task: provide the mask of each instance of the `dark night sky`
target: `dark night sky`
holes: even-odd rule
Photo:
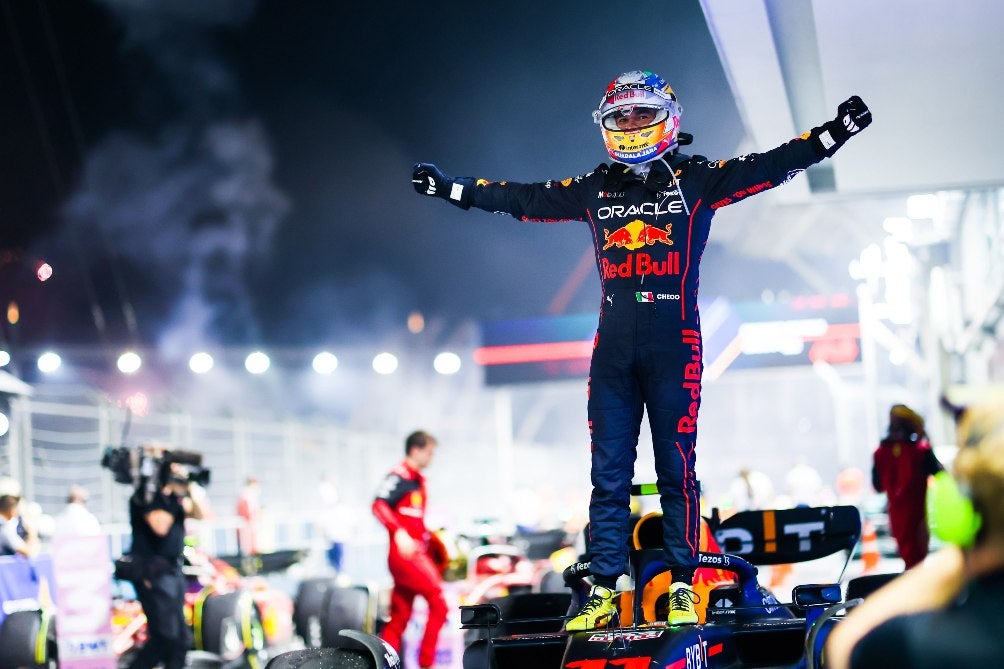
[[[697,0],[683,0],[634,12],[592,9],[582,2],[439,3],[356,3],[229,0],[0,1],[3,36],[0,40],[0,223],[3,233],[0,297],[20,301],[22,318],[16,336],[24,346],[51,343],[158,343],[167,348],[203,342],[304,346],[377,338],[402,327],[407,313],[419,309],[442,339],[470,320],[541,316],[590,245],[586,224],[521,224],[508,217],[460,210],[413,193],[410,168],[418,160],[435,162],[448,174],[524,181],[571,176],[589,171],[607,157],[590,114],[609,80],[626,69],[652,69],[666,77],[682,100],[684,129],[697,137],[691,151],[715,157],[733,156],[743,131]],[[599,284],[593,268],[572,296],[566,312],[594,311]],[[52,261],[57,273],[44,285],[32,278],[32,258]],[[704,293],[727,290],[725,270],[702,275]],[[708,252],[728,261],[728,251],[711,245]]]

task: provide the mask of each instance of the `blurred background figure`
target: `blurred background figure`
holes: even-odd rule
[[[785,490],[790,499],[790,505],[795,506],[813,506],[821,504],[825,487],[821,476],[817,470],[809,463],[804,455],[799,455],[796,464],[789,469],[785,476]]]
[[[835,483],[835,487],[836,503],[842,505],[860,506],[864,499],[865,491],[865,475],[864,471],[857,467],[850,466],[842,469],[838,472]]]
[[[14,478],[0,478],[0,555],[23,555],[29,557],[36,555],[40,548],[40,543],[37,533],[30,523],[24,522],[19,513],[19,508],[21,501],[21,486]]]
[[[729,487],[729,493],[733,506],[734,511],[739,511],[770,508],[774,505],[775,489],[770,477],[763,472],[747,467],[742,467],[739,471]]]
[[[242,519],[237,531],[238,539],[238,549],[240,554],[247,555],[260,553],[259,535],[262,509],[261,504],[261,493],[260,484],[257,478],[253,476],[249,476],[238,497],[237,504],[237,515]]]
[[[928,554],[929,536],[925,508],[928,477],[940,471],[942,467],[934,454],[925,431],[923,418],[906,405],[896,404],[891,407],[887,434],[873,454],[872,482],[875,490],[886,494],[890,531],[895,540],[899,554],[908,569],[921,562]]]
[[[350,512],[340,498],[335,478],[330,472],[324,472],[318,487],[318,491],[322,506],[322,531],[326,543],[325,554],[328,565],[338,573],[342,573],[344,560],[345,546],[351,534],[352,522]]]
[[[89,494],[86,488],[74,483],[69,489],[66,500],[66,504],[55,519],[54,536],[58,537],[65,536],[97,535],[101,533],[100,523],[96,517],[87,507]]]

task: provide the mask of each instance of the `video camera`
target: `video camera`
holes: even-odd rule
[[[202,486],[208,485],[210,480],[210,470],[202,466],[202,454],[194,451],[156,449],[146,446],[132,448],[120,446],[118,447],[106,447],[101,460],[101,466],[111,471],[115,482],[132,485],[138,488],[145,483],[149,487],[158,489],[171,482],[196,483]],[[184,467],[172,467],[176,464],[184,465]]]

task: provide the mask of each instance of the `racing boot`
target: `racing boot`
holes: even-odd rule
[[[617,611],[614,601],[615,591],[598,585],[594,585],[590,591],[590,595],[577,615],[567,622],[564,628],[568,631],[580,631],[607,626]]]
[[[674,582],[670,585],[668,612],[668,622],[669,626],[695,624],[700,620],[694,606],[701,599],[693,590],[690,584],[683,582]]]

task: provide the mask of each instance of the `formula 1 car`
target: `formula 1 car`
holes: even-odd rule
[[[659,523],[648,524],[649,540],[631,549],[629,569],[634,589],[620,594],[620,615],[612,627],[569,633],[563,630],[564,623],[587,594],[588,562],[571,565],[564,574],[572,595],[553,593],[519,593],[487,603],[460,607],[463,628],[484,633],[465,648],[463,669],[647,669],[652,666],[680,669],[783,667],[794,669],[819,669],[826,634],[839,619],[842,612],[859,600],[843,601],[840,578],[831,583],[796,585],[789,603],[782,603],[757,581],[757,565],[774,565],[816,560],[845,550],[848,563],[861,534],[861,515],[852,505],[741,512],[721,521],[715,514],[706,523],[721,552],[702,551],[699,555],[701,569],[731,574],[731,580],[716,580],[706,591],[700,607],[701,624],[670,628],[661,612],[657,591],[647,586],[667,571],[661,548],[656,548]],[[311,649],[330,654],[311,658],[311,667],[341,669],[361,666],[370,669],[395,669],[396,656],[387,648],[383,654],[346,648],[345,639],[338,639],[335,649]],[[282,669],[294,660],[279,654],[267,669]],[[866,594],[852,579],[846,590]],[[377,648],[380,640],[370,637],[370,648]],[[635,495],[647,486],[636,486]]]
[[[656,666],[674,669],[699,668],[785,667],[817,669],[826,634],[850,603],[844,602],[840,582],[795,586],[790,603],[783,603],[757,582],[757,565],[774,565],[812,560],[845,550],[849,560],[861,532],[860,512],[852,505],[741,512],[723,521],[714,516],[706,522],[722,552],[700,552],[700,568],[733,574],[730,582],[720,581],[705,591],[699,606],[700,625],[668,627],[657,603],[649,601],[655,593],[648,585],[667,571],[657,530],[662,524],[649,523],[650,541],[631,550],[629,569],[635,588],[629,593],[621,593],[620,616],[613,627],[572,633],[562,630],[568,610],[576,611],[589,590],[583,579],[588,573],[588,563],[574,565],[565,570],[566,581],[573,591],[569,608],[561,613],[560,604],[538,595],[516,595],[512,600],[461,608],[464,628],[485,630],[489,634],[466,647],[464,669],[554,669],[561,667],[573,669],[639,669]],[[656,590],[664,597],[665,587]]]

